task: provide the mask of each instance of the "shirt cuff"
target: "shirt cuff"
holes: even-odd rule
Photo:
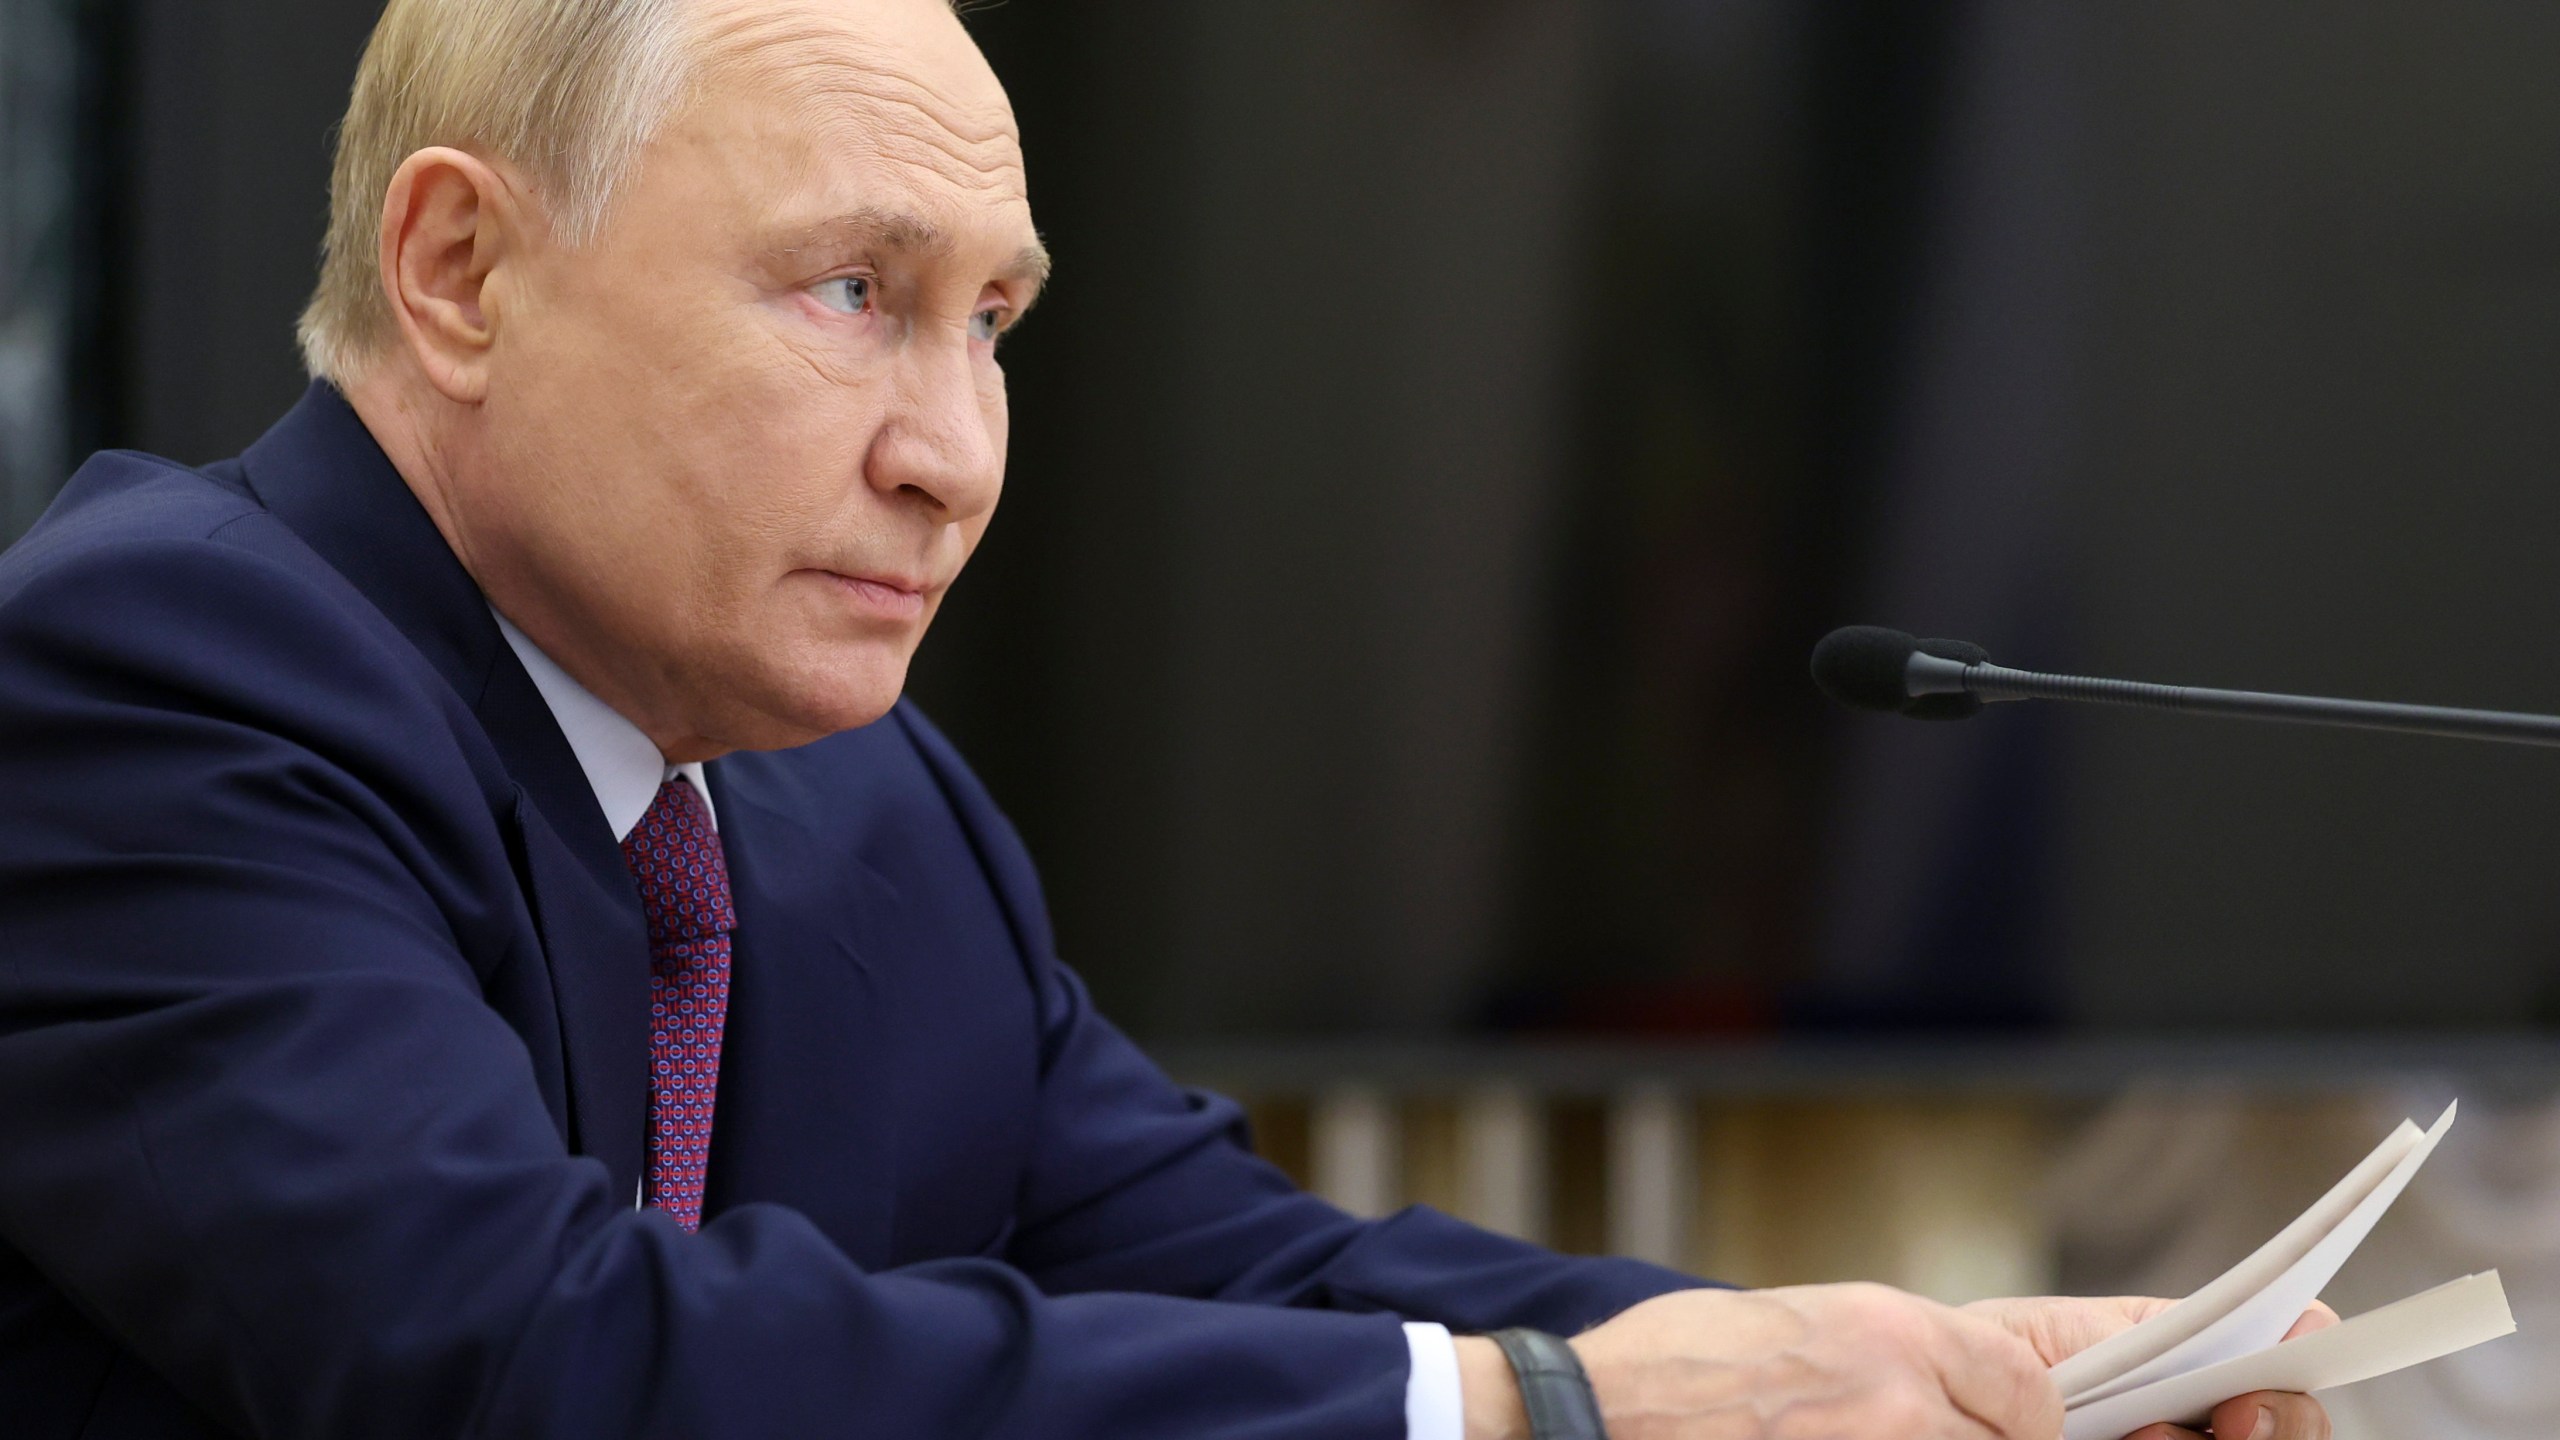
[[[1463,1440],[1464,1428],[1462,1387],[1455,1343],[1448,1329],[1439,1324],[1410,1322],[1403,1326],[1411,1357],[1406,1403],[1407,1440]]]

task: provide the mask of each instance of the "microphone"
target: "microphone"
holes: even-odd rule
[[[1934,720],[1963,719],[1981,711],[1985,703],[2029,699],[2056,699],[2252,719],[2560,747],[2560,717],[2541,715],[2154,684],[2023,671],[1992,664],[1983,648],[1961,641],[1919,639],[1884,627],[1854,626],[1833,631],[1816,646],[1812,658],[1813,679],[1828,697],[1847,706]]]

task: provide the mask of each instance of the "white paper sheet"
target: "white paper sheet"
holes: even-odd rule
[[[2457,1280],[2330,1328],[2067,1410],[2063,1440],[2117,1440],[2155,1422],[2199,1427],[2222,1400],[2262,1391],[2314,1392],[2373,1378],[2515,1332],[2516,1327],[2496,1271]]]
[[[2068,1404],[2076,1402],[2158,1358],[2216,1324],[2306,1255],[2391,1173],[2423,1137],[2415,1125],[2405,1121],[2324,1197],[2250,1256],[2159,1316],[2121,1332],[2055,1366],[2052,1373]]]
[[[2238,1296],[2223,1312],[2149,1360],[2111,1378],[2065,1392],[2067,1404],[2084,1404],[2261,1351],[2278,1343],[2325,1288],[2412,1179],[2454,1122],[2457,1107],[2451,1106],[2342,1216],[2288,1261],[2281,1252],[2292,1247],[2272,1243],[2226,1274]],[[2302,1219],[2309,1221],[2349,1186],[2343,1183]],[[2300,1220],[2277,1238],[2295,1239]],[[2368,1167],[2361,1164],[2348,1180],[2355,1181]],[[2168,1319],[2173,1310],[2145,1324]]]
[[[2282,1338],[2408,1185],[2449,1129],[2458,1113],[2452,1105],[2425,1133],[2405,1122],[2319,1201],[2255,1253],[2168,1311],[2054,1367],[2066,1404],[2065,1440],[2115,1440],[2152,1423],[2200,1424],[2215,1403],[2263,1390],[2314,1391],[2381,1375],[2511,1333],[2515,1325],[2496,1272],[2468,1277],[2327,1329],[2287,1341]]]

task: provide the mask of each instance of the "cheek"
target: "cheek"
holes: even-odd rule
[[[980,405],[992,447],[1000,463],[1007,457],[1009,444],[1009,399],[1005,371],[990,360],[980,384]]]
[[[538,454],[538,469],[581,502],[587,522],[628,542],[629,528],[667,524],[671,506],[683,501],[686,476],[736,441],[724,433],[729,410],[713,379],[732,369],[716,330],[697,312],[618,305],[591,286],[558,290],[536,325],[521,330],[502,384],[493,386],[491,401],[515,442]]]
[[[695,483],[686,501],[740,518],[761,529],[777,529],[830,514],[859,477],[864,446],[873,424],[872,387],[829,376],[769,348],[726,356],[715,366],[706,364],[697,389],[661,418],[659,443],[671,454],[682,454]]]
[[[693,626],[752,627],[784,573],[831,557],[831,542],[864,532],[862,460],[879,418],[881,384],[790,310],[708,284],[679,285],[662,277],[612,282],[592,275],[560,280],[536,343],[522,350],[508,408],[522,410],[511,430],[543,445],[542,470],[560,478],[558,529],[582,537],[582,561],[648,577],[635,601],[653,609],[689,611]],[[616,297],[660,292],[697,297],[692,302],[637,307]],[[985,394],[1001,414],[1001,385]]]

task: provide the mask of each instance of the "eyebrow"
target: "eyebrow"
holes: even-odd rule
[[[870,248],[944,260],[958,253],[958,243],[946,228],[929,219],[906,212],[867,207],[826,218],[782,235],[774,247],[780,254],[796,256],[808,251]],[[1029,285],[1032,293],[1024,305],[1026,311],[1050,278],[1054,262],[1044,245],[1036,238],[1021,249],[998,271],[998,277]]]

